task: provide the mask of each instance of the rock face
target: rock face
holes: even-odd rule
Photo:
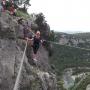
[[[1,45],[0,50],[0,62],[1,66],[0,64],[1,69],[0,67],[1,71],[0,75],[1,74],[0,76],[2,77],[0,77],[1,79],[1,83],[0,84],[1,84],[1,88],[3,88],[0,90],[12,90],[14,84],[13,80],[14,81],[13,77],[14,77],[16,71],[18,70],[20,62],[20,60],[22,56],[22,51],[18,50],[17,45],[15,41],[9,40],[0,39],[0,47]],[[17,64],[17,68],[16,65],[15,64]],[[15,70],[16,68],[17,70]],[[13,82],[13,86],[12,84]]]
[[[1,17],[0,18],[0,90],[13,90],[15,82],[19,69],[23,52],[25,45],[24,40],[20,39],[18,39],[19,36],[23,37],[23,30],[19,31],[21,26],[19,25],[18,24],[15,17],[14,18],[10,16],[6,13],[3,13]],[[50,67],[48,61],[48,54],[46,50],[42,47],[41,47],[38,53],[38,57],[37,57],[39,61],[37,64],[37,66],[35,65],[36,66],[31,65],[31,56],[30,56],[31,49],[27,48],[27,53],[26,54],[24,58],[23,68],[22,71],[21,75],[20,80],[19,90],[57,90],[56,85],[56,76],[52,73],[50,71]],[[29,53],[28,50],[29,50],[30,50]]]

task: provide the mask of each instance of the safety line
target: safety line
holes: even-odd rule
[[[19,88],[19,87],[20,81],[19,83],[20,79],[20,78],[22,70],[24,59],[27,46],[27,44],[28,40],[27,39],[26,44],[23,55],[21,61],[20,68],[17,76],[13,90],[18,90]]]

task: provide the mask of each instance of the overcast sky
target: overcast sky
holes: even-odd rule
[[[32,0],[30,1],[31,5],[31,6],[28,11],[30,12],[28,13],[37,13],[41,12],[45,15],[46,19],[46,20],[50,26],[51,28],[51,29],[62,32],[63,31],[83,31],[87,32],[85,31],[89,32],[90,30],[90,0]]]

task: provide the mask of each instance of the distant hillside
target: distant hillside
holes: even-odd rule
[[[72,46],[60,45],[58,44],[58,45],[57,44],[54,44],[52,46],[53,47],[53,51],[52,52],[53,52],[53,55],[50,58],[51,67],[52,67],[53,72],[55,72],[57,74],[58,82],[60,82],[59,84],[61,85],[59,85],[60,87],[61,88],[62,85],[62,77],[61,77],[64,71],[69,68],[72,68],[73,71],[73,73],[71,74],[76,75],[81,73],[83,73],[83,72],[86,73],[86,72],[90,72],[90,50],[80,49],[81,48],[71,47]],[[84,81],[80,83],[80,86],[77,87],[77,89],[74,90],[85,90],[86,87],[88,84],[89,81],[87,81],[87,79],[85,79],[86,81],[85,81],[86,83],[85,83],[84,87],[83,86],[81,87],[82,84],[81,83],[85,82]],[[62,88],[61,90],[66,90]],[[81,87],[82,89],[80,89],[80,87]],[[70,90],[73,90],[73,89],[70,89]],[[78,89],[79,88],[79,89]]]
[[[78,47],[86,48],[90,48],[90,33],[78,33],[74,34],[60,33],[55,33],[55,40],[61,44],[59,45],[66,45]]]
[[[84,72],[88,71],[86,70],[90,71],[90,69],[85,70],[87,69],[81,67],[90,67],[90,51],[78,49],[79,48],[69,47],[70,46],[56,45],[54,43],[53,48],[53,54],[51,58],[49,59],[52,61],[50,61],[55,67],[55,72],[56,70],[57,74],[61,74],[62,71],[67,68],[74,68],[74,70],[73,74],[77,73],[78,72],[83,72],[86,71]]]
[[[82,39],[90,39],[90,32],[86,33],[80,33],[72,34],[74,37]]]

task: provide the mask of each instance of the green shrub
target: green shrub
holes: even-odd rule
[[[30,15],[19,10],[17,10],[16,15],[19,17],[24,17],[22,18],[26,19],[30,18]]]

